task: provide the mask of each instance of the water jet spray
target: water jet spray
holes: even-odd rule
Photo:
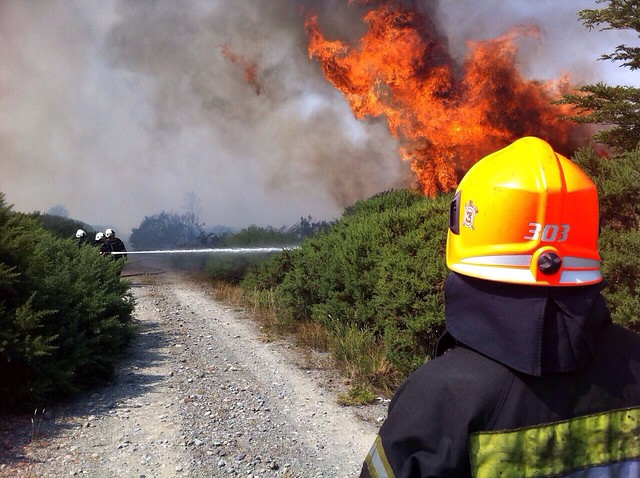
[[[219,248],[197,249],[184,249],[162,250],[134,251],[126,251],[110,252],[110,254],[115,255],[148,254],[172,254],[195,253],[207,253],[230,254],[235,254],[268,253],[283,252],[283,251],[297,248],[300,246],[291,246],[289,247],[277,247],[233,248]]]

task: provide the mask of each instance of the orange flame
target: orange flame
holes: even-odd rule
[[[256,61],[251,61],[233,53],[228,45],[222,45],[220,48],[222,55],[234,64],[239,64],[243,69],[243,77],[246,82],[255,88],[256,95],[259,95],[261,91],[261,86],[258,80],[258,66]]]
[[[536,29],[516,29],[501,37],[483,42],[468,42],[471,54],[462,65],[457,65],[450,56],[443,40],[436,35],[435,27],[425,16],[396,2],[388,1],[368,12],[363,19],[369,28],[355,49],[343,42],[327,40],[319,30],[317,16],[308,14],[305,24],[309,39],[308,50],[309,56],[318,60],[327,79],[344,94],[356,118],[385,116],[392,135],[399,140],[399,155],[409,162],[421,190],[429,195],[455,188],[460,177],[475,161],[523,136],[534,135],[549,141],[558,151],[568,154],[576,148],[572,138],[577,126],[559,118],[570,113],[568,108],[550,104],[554,97],[569,89],[566,78],[554,83],[542,83],[523,79],[515,67],[517,49],[514,42],[519,36],[537,34]],[[372,4],[370,0],[349,3]]]

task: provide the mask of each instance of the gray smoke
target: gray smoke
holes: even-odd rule
[[[135,0],[31,0],[27,2],[0,1],[0,190],[19,211],[46,210],[54,204],[64,204],[73,218],[117,228],[123,237],[145,217],[163,211],[180,211],[186,193],[194,192],[200,203],[199,217],[208,225],[223,224],[235,226],[292,224],[303,215],[325,220],[339,216],[345,206],[383,190],[406,186],[412,181],[408,166],[397,157],[396,145],[383,120],[356,121],[343,97],[325,81],[317,64],[307,56],[303,20],[305,8],[317,11],[322,31],[330,38],[357,39],[366,28],[359,19],[365,6],[349,5],[346,0],[307,1],[285,0]],[[581,68],[612,47],[595,48],[603,34],[586,32],[576,19],[577,10],[596,6],[593,1],[473,1],[440,2],[434,17],[455,55],[464,58],[466,37],[480,39],[502,34],[515,23],[535,21],[543,31],[542,40],[524,45],[527,55],[522,67],[525,74],[553,77],[560,71],[579,72],[578,82],[602,79]]]
[[[453,2],[440,2],[434,17],[449,40],[449,47],[454,56],[461,58],[465,55],[467,39],[481,40],[493,38],[504,34],[514,27],[522,25],[538,26],[539,36],[519,41],[519,70],[526,78],[545,80],[555,79],[565,74],[570,75],[572,85],[603,81],[613,84],[640,84],[638,75],[609,62],[596,61],[602,54],[612,52],[619,43],[637,44],[637,33],[630,31],[588,31],[578,19],[578,11],[585,9],[600,9],[606,7],[607,3],[598,3],[594,0],[574,0],[567,2],[552,0],[525,1],[487,0],[480,2],[472,0],[457,0]],[[456,3],[455,8],[451,8],[451,3]]]

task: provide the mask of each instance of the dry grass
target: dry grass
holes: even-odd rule
[[[213,295],[215,299],[224,302],[228,304],[237,306],[242,305],[247,305],[243,290],[239,287],[222,282],[215,282],[214,284]]]
[[[384,394],[388,394],[398,386],[399,372],[387,359],[384,347],[380,341],[369,331],[360,329],[354,326],[336,324],[336,328],[329,333],[330,342],[329,349],[338,367],[356,384],[360,384],[367,388],[373,389]]]
[[[367,387],[360,385],[355,385],[350,388],[348,392],[339,394],[338,397],[338,404],[345,406],[357,406],[372,403],[376,400],[376,394]]]
[[[39,416],[38,415],[39,410],[35,408],[34,415],[31,419],[31,432],[29,437],[30,441],[34,441],[38,439],[40,430],[46,409],[42,409]]]
[[[329,337],[326,329],[319,323],[310,321],[306,321],[298,325],[296,329],[296,337],[298,344],[304,346],[320,351],[327,351],[329,348]]]

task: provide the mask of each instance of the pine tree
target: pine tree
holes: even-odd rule
[[[609,146],[618,152],[631,150],[637,148],[640,142],[640,88],[625,86],[612,86],[600,82],[580,87],[577,93],[564,95],[557,103],[573,105],[578,113],[568,118],[578,123],[612,126],[596,133],[593,139]],[[579,12],[578,17],[589,30],[599,27],[601,31],[608,30],[634,30],[640,34],[640,0],[596,0],[596,3],[609,4],[603,9],[586,9]],[[616,62],[622,62],[620,66],[636,70],[640,69],[640,48],[622,44],[617,46],[614,52],[601,55],[600,59]]]

